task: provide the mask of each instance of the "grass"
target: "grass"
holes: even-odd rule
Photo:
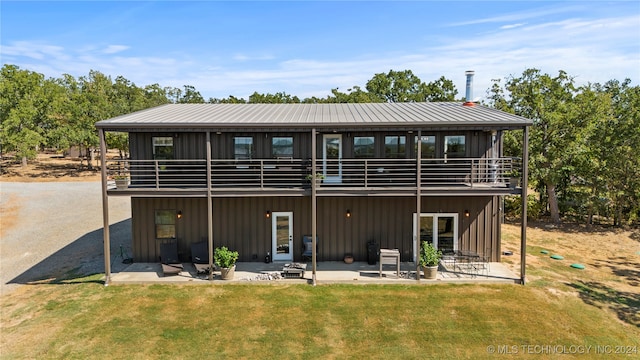
[[[575,297],[555,296],[537,286],[499,285],[444,285],[428,286],[372,285],[330,285],[313,287],[306,285],[138,285],[105,287],[97,283],[97,275],[66,283],[25,286],[2,298],[1,358],[143,359],[150,358],[190,359],[197,358],[314,358],[331,359],[354,358],[401,358],[405,359],[490,358],[496,355],[487,351],[489,346],[516,346],[522,357],[539,357],[539,354],[525,354],[522,345],[630,346],[640,348],[640,328],[615,320],[610,314]],[[597,288],[600,296],[616,296]],[[596,291],[585,284],[581,291]]]

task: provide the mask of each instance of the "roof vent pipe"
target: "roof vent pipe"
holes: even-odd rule
[[[473,70],[469,70],[465,72],[466,78],[466,90],[465,101],[462,106],[475,106],[475,103],[473,101],[473,77],[475,72]]]

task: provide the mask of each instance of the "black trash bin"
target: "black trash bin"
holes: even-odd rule
[[[368,264],[371,265],[375,265],[377,262],[379,254],[379,251],[377,243],[373,240],[372,240],[368,242],[367,243]]]

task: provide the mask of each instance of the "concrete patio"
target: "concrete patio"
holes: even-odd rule
[[[302,278],[283,278],[282,273],[285,262],[262,263],[258,262],[243,262],[237,264],[234,280],[222,280],[219,271],[214,271],[214,281],[209,281],[206,274],[197,274],[193,264],[184,263],[184,271],[177,275],[169,275],[163,276],[161,265],[157,263],[134,263],[120,271],[112,273],[111,284],[216,284],[239,283],[272,284],[282,283],[291,284],[298,283],[302,284],[311,283],[312,279],[311,263],[307,263],[307,269]],[[413,262],[400,263],[400,273],[397,277],[395,265],[383,265],[382,277],[379,271],[379,263],[375,265],[370,265],[366,262],[356,262],[349,264],[342,262],[322,262],[317,265],[316,281],[318,285],[339,283],[350,284],[418,284],[415,275],[416,266]],[[519,277],[508,269],[503,263],[487,263],[487,267],[483,271],[473,272],[443,264],[439,266],[437,280],[428,280],[421,278],[419,284],[450,283],[519,283]]]

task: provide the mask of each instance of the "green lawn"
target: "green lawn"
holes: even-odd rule
[[[2,359],[24,358],[211,359],[321,358],[326,359],[362,358],[373,359],[403,359],[490,358],[510,356],[541,358],[541,351],[587,352],[595,357],[598,345],[602,356],[609,356],[617,349],[640,351],[640,327],[619,320],[609,312],[588,304],[578,297],[554,294],[542,287],[513,285],[425,285],[421,286],[375,285],[323,285],[315,287],[307,285],[152,285],[102,286],[97,275],[68,283],[25,286],[2,298],[1,309],[2,318],[0,351]]]

